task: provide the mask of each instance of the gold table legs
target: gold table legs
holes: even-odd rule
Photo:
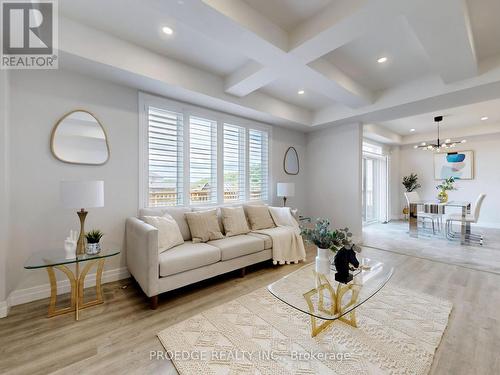
[[[359,294],[360,286],[355,284],[345,284],[339,283],[336,292],[323,274],[316,273],[317,281],[317,287],[307,292],[303,295],[309,307],[311,323],[311,336],[314,337],[334,323],[336,320],[325,320],[321,323],[318,323],[318,320],[324,320],[317,317],[313,314],[317,314],[314,307],[313,298],[316,294],[318,297],[318,310],[331,315],[339,314],[340,315],[349,309],[353,305],[356,303]],[[354,327],[357,327],[355,312],[355,308],[346,314],[350,317],[342,316],[338,319]],[[346,304],[342,306],[342,300],[345,294],[351,290],[351,300]],[[325,306],[324,295],[325,290],[329,294],[331,305],[329,306]]]
[[[102,287],[101,283],[104,264],[105,259],[97,259],[84,262],[86,263],[80,275],[79,268],[79,263],[76,263],[75,270],[75,275],[70,269],[64,265],[59,265],[52,267],[47,267],[51,288],[51,293],[48,312],[48,317],[51,317],[75,311],[75,319],[79,321],[79,310],[104,303],[102,292]],[[55,268],[63,272],[69,278],[71,289],[71,295],[70,306],[58,309],[56,308],[57,298],[57,281],[55,275],[54,268]],[[91,301],[84,302],[84,285],[85,279],[89,271],[94,264],[97,264],[96,279],[96,299]]]

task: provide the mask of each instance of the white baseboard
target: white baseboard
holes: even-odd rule
[[[0,318],[3,318],[7,316],[9,311],[9,305],[7,300],[3,301],[0,301]]]
[[[22,304],[49,297],[50,295],[50,283],[43,284],[28,288],[15,290],[11,292],[7,300],[8,301],[0,301],[0,318],[7,316],[9,307]],[[114,269],[104,271],[102,277],[102,284],[112,282],[130,277],[130,273],[126,267]],[[70,291],[70,284],[68,279],[57,281],[57,295],[67,293]],[[86,278],[85,287],[91,287],[96,285],[96,273],[88,274]]]

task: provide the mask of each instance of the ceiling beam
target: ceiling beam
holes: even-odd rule
[[[406,16],[409,23],[426,52],[435,71],[440,74],[444,83],[451,83],[473,77],[478,74],[478,66],[467,6],[464,0],[419,0],[408,2]]]
[[[275,124],[305,128],[311,124],[311,112],[265,94],[257,92],[240,99],[224,92],[224,82],[223,78],[182,63],[120,39],[116,37],[61,16],[60,21],[61,32],[59,45],[61,52],[60,68],[78,70],[142,90],[170,97],[233,114]]]
[[[356,108],[371,103],[373,95],[367,90],[352,90],[352,88],[360,88],[359,84],[338,70],[335,75],[340,81],[333,81],[325,75],[308,66],[296,56],[287,52],[283,47],[286,33],[280,29],[272,28],[268,20],[257,12],[248,10],[248,5],[240,0],[185,0],[181,6],[176,2],[154,2],[155,6],[165,12],[174,16],[176,20],[242,54],[263,67],[261,72],[252,64],[243,67],[226,78],[226,92],[240,96],[244,96],[256,90],[281,77],[286,77],[296,82],[298,87],[307,89],[323,95],[337,102]],[[263,37],[260,25],[270,30],[273,37]]]

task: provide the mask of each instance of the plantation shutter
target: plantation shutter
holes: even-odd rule
[[[183,204],[183,114],[152,107],[148,107],[148,148],[149,162],[148,166],[149,174],[149,194],[148,198],[150,207],[174,206]]]
[[[249,129],[249,200],[260,200],[267,201],[268,197],[268,132],[254,129]]]
[[[190,171],[190,204],[204,204],[217,203],[217,125],[216,121],[190,116],[190,137],[189,141]]]
[[[245,128],[228,124],[223,124],[223,155],[224,177],[224,202],[236,202],[245,200],[245,182],[246,178],[245,173]]]

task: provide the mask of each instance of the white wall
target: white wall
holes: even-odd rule
[[[349,227],[358,241],[362,238],[361,195],[361,163],[362,141],[362,124],[350,124],[317,131],[308,134],[306,163],[307,183],[307,207],[309,214],[315,218],[321,217],[330,219],[334,227]]]
[[[54,70],[50,71],[14,71],[11,76],[10,181],[10,204],[11,208],[10,227],[11,238],[7,256],[7,287],[9,292],[49,282],[45,270],[23,270],[23,263],[35,251],[50,248],[60,248],[70,229],[78,229],[78,219],[75,210],[64,209],[60,204],[59,185],[61,180],[79,180],[102,179],[105,184],[105,208],[89,209],[86,225],[87,229],[96,227],[102,229],[105,234],[103,241],[104,246],[123,249],[125,217],[136,214],[138,198],[138,136],[137,91],[72,73]],[[49,144],[52,127],[65,113],[80,107],[91,112],[100,120],[109,137],[110,157],[108,163],[102,166],[85,166],[62,163],[52,156]],[[125,266],[124,255],[106,261],[106,270]]]
[[[105,181],[105,208],[89,209],[86,225],[88,229],[95,227],[102,229],[105,234],[103,241],[104,247],[114,247],[123,250],[125,219],[136,214],[138,205],[138,90],[62,70],[55,71],[14,71],[11,77],[11,130],[8,141],[10,145],[10,166],[9,185],[12,193],[10,199],[11,216],[8,229],[11,235],[6,262],[0,261],[2,265],[6,264],[7,294],[19,295],[49,282],[45,270],[23,270],[23,263],[35,251],[48,248],[60,248],[70,229],[78,229],[78,219],[75,212],[61,207],[59,195],[59,184],[62,179],[101,179]],[[80,107],[94,113],[106,130],[109,138],[110,156],[109,162],[102,166],[84,166],[62,163],[52,156],[49,145],[51,130],[59,118],[69,111]],[[290,199],[290,204],[303,210],[306,204],[305,158],[306,136],[300,132],[273,126],[273,139],[271,149],[271,156],[274,191],[276,182],[292,181],[296,183],[297,196]],[[285,151],[290,145],[297,148],[301,164],[301,172],[297,177],[284,174],[282,164]],[[125,268],[125,253],[106,261],[106,270]],[[274,197],[276,204],[281,201]]]
[[[458,190],[449,192],[449,200],[464,200],[474,202],[480,193],[486,193],[487,197],[484,201],[479,222],[480,225],[500,227],[500,196],[499,192],[500,180],[500,134],[494,134],[471,137],[467,137],[467,143],[456,150],[473,150],[475,155],[475,172],[473,180],[461,180],[456,183]],[[433,163],[433,153],[415,149],[411,146],[402,146],[400,153],[400,177],[413,173],[417,173],[422,188],[418,190],[423,199],[434,199],[438,193],[435,187],[441,182],[434,180]],[[404,203],[404,189],[401,184],[399,200],[401,210]]]
[[[7,208],[8,204],[8,192],[7,188],[8,168],[8,128],[9,114],[8,110],[9,104],[9,80],[7,75],[7,71],[0,71],[0,317],[7,315],[7,307],[5,301],[7,296],[6,275],[6,253],[8,245],[8,214],[9,212]]]
[[[276,184],[279,182],[291,182],[295,183],[295,196],[287,199],[287,206],[298,208],[301,214],[307,214],[307,208],[306,201],[308,184],[306,178],[306,137],[304,133],[279,127],[274,127],[272,135],[273,140],[272,145],[272,155],[271,160],[273,192],[273,204],[280,207],[283,203],[282,198],[276,197]],[[288,175],[284,172],[283,163],[285,153],[291,145],[296,148],[299,158],[299,175]]]

